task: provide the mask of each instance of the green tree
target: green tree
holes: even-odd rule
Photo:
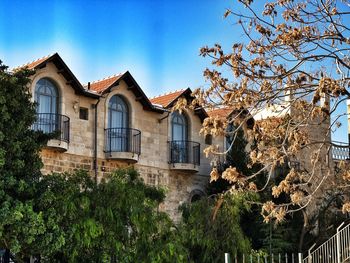
[[[40,169],[42,165],[39,154],[39,150],[48,138],[40,132],[34,132],[30,128],[35,119],[35,105],[30,101],[31,96],[28,89],[29,77],[32,73],[30,70],[22,70],[12,73],[8,71],[6,65],[5,67],[0,60],[0,247],[10,249],[19,256],[27,254],[28,249],[35,240],[38,235],[44,233],[45,229],[45,225],[42,212],[34,210],[35,199],[38,194],[38,190],[37,186],[41,176]]]
[[[110,177],[98,184],[85,172],[78,172],[74,174],[53,174],[44,177],[42,181],[42,189],[44,193],[38,202],[39,210],[45,211],[44,219],[47,224],[47,231],[38,239],[40,250],[36,252],[42,254],[42,261],[47,262],[110,262],[114,260],[121,262],[188,262],[187,251],[175,237],[176,233],[172,223],[168,216],[162,212],[157,212],[157,207],[163,200],[165,196],[163,191],[145,184],[134,169],[116,170]]]
[[[255,200],[255,196],[248,193],[236,192],[232,194],[228,194],[215,198],[204,198],[194,203],[186,205],[181,208],[183,212],[183,220],[179,227],[182,241],[185,247],[189,248],[190,257],[193,262],[208,263],[222,262],[223,256],[226,252],[239,255],[250,253],[250,244],[249,240],[245,235],[241,227],[240,222],[241,215],[246,211],[250,209],[250,205],[248,201]]]

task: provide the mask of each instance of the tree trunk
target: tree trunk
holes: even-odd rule
[[[301,253],[302,253],[302,251],[304,240],[305,234],[307,233],[309,226],[308,216],[307,215],[305,211],[303,210],[302,210],[304,222],[300,237],[299,241],[298,252]]]

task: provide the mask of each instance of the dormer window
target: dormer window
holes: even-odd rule
[[[187,170],[196,172],[200,163],[200,144],[197,142],[190,141],[188,137],[189,137],[188,119],[185,115],[178,112],[174,112],[171,116],[171,140],[169,143],[169,163],[172,164],[172,169]]]
[[[175,111],[172,115],[172,141],[187,141],[187,132],[188,134],[187,127],[187,120],[185,116],[176,112]]]
[[[46,133],[51,133],[59,130],[58,102],[58,90],[53,82],[46,78],[42,78],[36,83],[35,90],[35,101],[37,104],[36,112],[37,110],[37,117],[39,125],[39,129]]]
[[[106,140],[105,149],[106,155],[108,159],[120,159],[127,160],[132,162],[136,162],[141,152],[141,132],[136,129],[130,128],[130,124],[129,119],[130,114],[128,105],[124,98],[118,95],[113,95],[110,99],[108,103],[108,116],[107,118],[108,122],[107,127],[105,130],[105,136]]]
[[[123,98],[117,95],[115,95],[110,99],[109,104],[108,113],[108,128],[128,128],[129,124],[128,115],[128,108],[126,103]]]
[[[38,104],[37,109],[37,113],[46,113],[57,114],[58,112],[58,92],[56,86],[48,79],[44,78],[39,80],[36,84],[35,89],[35,100]]]
[[[59,114],[59,94],[57,86],[48,78],[42,78],[36,83],[34,93],[34,98],[37,105],[36,111],[37,113],[36,120],[32,125],[33,130],[41,131],[45,133],[57,133],[57,137],[49,141],[47,146],[59,149],[64,151],[68,149],[69,137],[70,121],[69,117],[61,114]]]

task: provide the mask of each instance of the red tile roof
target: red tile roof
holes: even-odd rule
[[[56,54],[52,54],[41,58],[31,62],[25,64],[17,67],[12,70],[15,71],[20,69],[23,68],[35,69],[34,68],[44,62],[52,57],[58,53],[54,53]]]
[[[122,74],[117,74],[103,79],[101,80],[95,81],[90,84],[90,90],[97,91],[95,92],[101,93],[112,85],[124,75]],[[85,86],[86,88],[86,85]]]
[[[211,117],[227,117],[232,113],[232,109],[230,108],[219,108],[209,111],[207,111],[208,115]]]
[[[186,91],[186,89],[182,89],[184,90],[181,90],[166,94],[155,97],[150,99],[150,100],[152,104],[156,104],[160,105],[165,108],[166,108],[175,100],[180,96]]]

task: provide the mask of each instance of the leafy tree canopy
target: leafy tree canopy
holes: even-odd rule
[[[157,212],[157,207],[164,198],[164,192],[153,187],[145,185],[135,170],[131,169],[125,170],[118,170],[109,177],[98,184],[85,172],[78,172],[74,174],[54,174],[43,177],[41,186],[44,193],[38,202],[38,209],[46,212],[43,215],[47,230],[38,240],[39,246],[37,253],[41,253],[43,262],[95,262],[175,262],[187,262],[187,250],[176,240],[172,222],[164,212]]]
[[[250,253],[250,242],[242,230],[240,223],[241,215],[250,209],[249,201],[255,200],[255,195],[239,192],[233,194],[227,195],[221,195],[216,198],[211,197],[202,199],[193,203],[182,206],[183,220],[179,227],[180,237],[184,246],[189,249],[190,259],[194,262],[209,263],[222,262],[224,253],[238,254],[239,255]]]
[[[36,237],[45,232],[45,223],[43,217],[43,213],[34,209],[35,198],[38,196],[38,183],[41,175],[40,170],[42,165],[39,154],[39,150],[48,138],[41,133],[34,132],[29,128],[35,119],[35,105],[30,101],[31,96],[28,89],[29,77],[32,73],[30,70],[20,70],[11,74],[0,61],[0,176],[0,247],[5,248],[11,248],[12,251],[18,254],[25,253],[26,249],[35,241]]]

